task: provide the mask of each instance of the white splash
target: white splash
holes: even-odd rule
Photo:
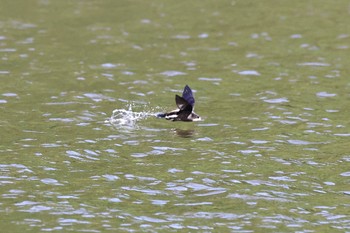
[[[133,111],[134,103],[128,104],[128,109],[117,109],[113,110],[112,115],[109,119],[108,122],[117,127],[132,128],[136,128],[137,126],[137,122],[141,120],[145,119],[151,116],[155,116],[156,114],[152,112],[144,111],[139,112]]]

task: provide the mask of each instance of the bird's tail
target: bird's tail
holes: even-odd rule
[[[155,115],[157,116],[155,117],[160,118],[165,118],[166,117],[166,113],[159,113]]]

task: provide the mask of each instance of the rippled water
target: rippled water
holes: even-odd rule
[[[119,232],[350,232],[350,192],[349,115],[348,104],[350,91],[348,64],[349,42],[349,2],[306,1],[292,2],[214,1],[166,2],[157,1],[4,1],[0,8],[0,128],[0,204],[1,226],[4,232],[32,231]],[[172,122],[156,118],[157,113],[176,108],[174,96],[181,93],[186,84],[192,87],[196,100],[196,111],[204,120],[196,123]]]

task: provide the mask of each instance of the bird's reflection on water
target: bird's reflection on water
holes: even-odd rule
[[[177,135],[184,138],[189,138],[193,137],[194,133],[195,135],[195,130],[191,129],[185,129],[187,130],[181,129],[174,129],[174,131],[176,134]]]

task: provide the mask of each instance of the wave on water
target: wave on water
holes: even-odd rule
[[[143,120],[149,117],[155,117],[157,113],[148,111],[141,111],[139,112],[132,109],[136,107],[134,103],[130,103],[132,104],[128,104],[127,109],[117,109],[113,110],[112,115],[109,119],[108,122],[117,127],[132,128],[136,128],[137,126],[137,122],[141,120]]]

